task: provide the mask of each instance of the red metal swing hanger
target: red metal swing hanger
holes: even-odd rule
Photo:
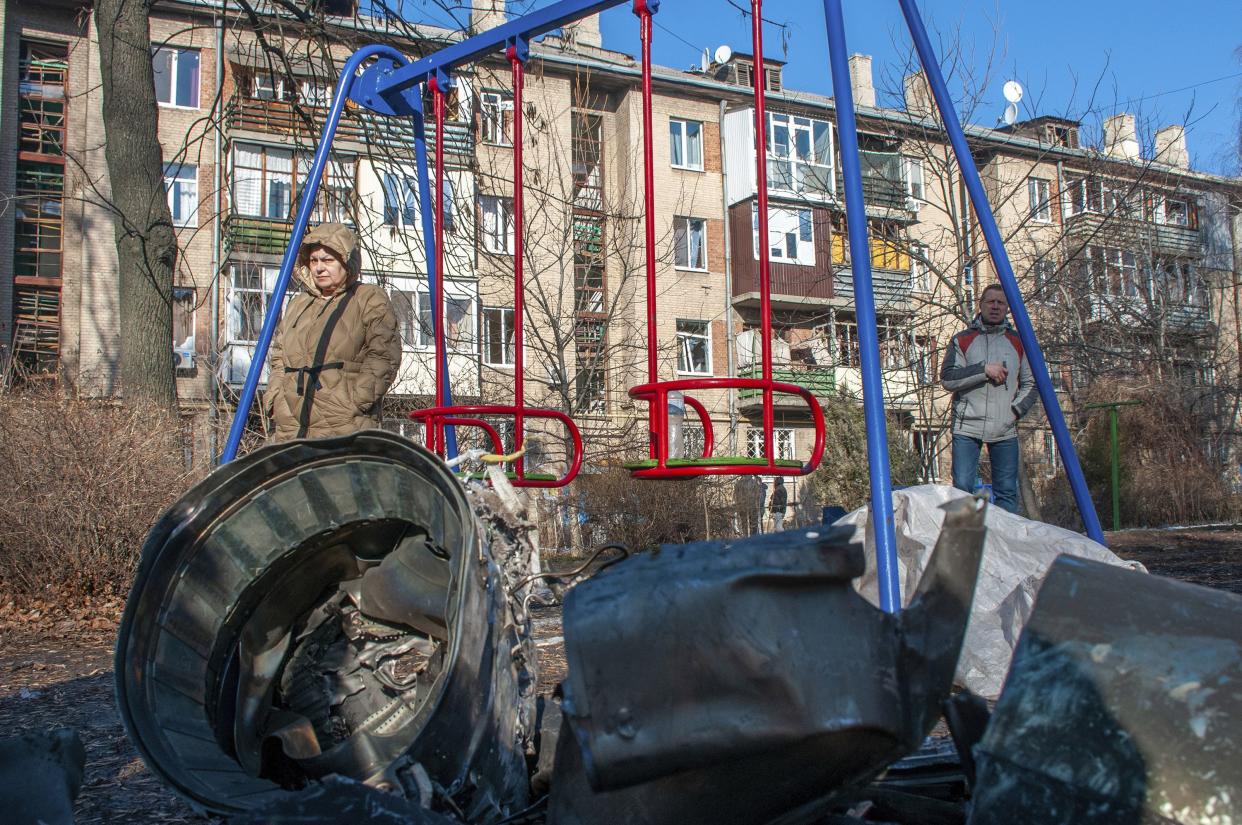
[[[444,314],[444,261],[443,198],[445,171],[443,153],[444,139],[445,91],[435,76],[428,81],[432,91],[436,135],[435,158],[436,176],[435,199],[435,277],[431,299],[434,323],[436,378],[436,403],[433,407],[411,412],[409,418],[424,423],[426,446],[443,457],[445,451],[445,426],[470,426],[482,429],[490,439],[496,453],[504,453],[503,440],[496,429],[484,417],[513,417],[516,455],[510,481],[516,487],[553,488],[567,486],[576,476],[582,464],[583,446],[580,432],[571,418],[560,411],[525,406],[524,390],[524,250],[523,99],[524,62],[529,55],[527,42],[522,38],[513,38],[504,51],[511,66],[513,89],[513,124],[514,192],[513,201],[514,245],[514,372],[515,402],[510,405],[485,404],[451,405],[444,403],[448,384]],[[526,419],[548,419],[560,421],[574,445],[567,471],[561,477],[527,474],[523,457],[525,449],[525,423]]]
[[[653,137],[651,48],[653,14],[658,10],[660,0],[634,0],[633,10],[640,20],[645,215],[648,382],[629,389],[629,396],[647,402],[650,436],[649,460],[628,466],[635,478],[680,478],[710,475],[770,475],[793,476],[809,474],[818,464],[824,451],[825,425],[822,411],[815,396],[802,386],[773,380],[772,359],[770,277],[766,152],[767,141],[763,61],[761,0],[751,0],[753,53],[756,67],[754,78],[758,216],[762,351],[762,378],[694,378],[665,381],[658,380]],[[760,390],[763,398],[764,457],[759,461],[741,458],[712,458],[714,439],[710,416],[700,402],[684,392],[703,389],[741,389]],[[810,458],[804,463],[782,461],[776,458],[774,438],[775,414],[773,396],[777,393],[800,396],[809,407],[816,436]],[[681,459],[669,456],[668,394],[682,391],[684,400],[696,412],[704,431],[704,452],[701,458]]]

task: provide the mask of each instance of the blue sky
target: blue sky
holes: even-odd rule
[[[925,0],[920,6],[934,41],[960,42],[965,63],[980,77],[995,46],[991,81],[974,122],[994,126],[1005,108],[1000,88],[1006,79],[1017,79],[1026,89],[1020,117],[1053,114],[1084,119],[1088,136],[1101,118],[1120,110],[1134,111],[1153,126],[1186,122],[1193,167],[1206,171],[1238,175],[1237,137],[1242,95],[1242,61],[1235,51],[1242,46],[1242,0],[1182,0],[1178,2],[1095,0]],[[655,27],[654,53],[657,63],[684,68],[698,63],[700,50],[726,44],[739,51],[750,51],[749,22],[729,0],[664,0]],[[786,60],[785,83],[790,88],[830,94],[822,2],[818,0],[766,0],[764,17],[787,26],[765,26],[765,54]],[[847,43],[850,51],[872,54],[877,87],[883,87],[885,71],[895,76],[906,63],[910,42],[895,0],[845,0]],[[603,13],[601,27],[606,47],[637,54],[637,24],[628,4]],[[749,0],[731,1],[749,9]],[[881,105],[895,103],[881,94]]]

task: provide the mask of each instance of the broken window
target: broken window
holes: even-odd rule
[[[480,97],[481,103],[480,137],[483,142],[495,145],[508,146],[512,145],[512,127],[514,115],[514,102],[512,96],[503,92],[483,92]]]
[[[676,326],[678,350],[678,372],[683,373],[706,375],[711,375],[711,347],[709,325],[706,321],[677,319]]]
[[[707,266],[705,257],[706,239],[706,221],[700,218],[674,217],[674,238],[675,266],[684,269],[706,270]]]

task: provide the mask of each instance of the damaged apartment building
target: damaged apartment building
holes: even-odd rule
[[[513,221],[513,93],[507,63],[500,54],[455,76],[445,122],[445,311],[450,382],[455,400],[510,403],[515,384],[513,258],[526,261],[525,383],[528,402],[570,413],[587,437],[588,468],[643,453],[647,411],[625,392],[646,378],[643,213],[653,210],[657,232],[660,377],[751,376],[760,368],[758,246],[765,244],[771,259],[774,377],[809,388],[822,400],[861,398],[859,349],[833,100],[785,87],[781,63],[725,49],[692,70],[654,67],[655,199],[642,204],[640,73],[634,56],[604,47],[595,15],[532,44],[525,94],[525,250],[516,249]],[[260,4],[265,28],[215,0],[172,0],[153,10],[151,36],[168,199],[180,242],[173,333],[178,392],[201,461],[215,454],[247,370],[340,66],[361,45],[383,41],[414,57],[506,19],[500,0],[476,0],[461,31],[413,24],[348,4],[320,7],[306,20]],[[1078,122],[1045,117],[1001,129],[969,127],[968,135],[1057,383],[1068,402],[1095,379],[1121,376],[1165,352],[1168,372],[1196,386],[1237,387],[1239,180],[1192,171],[1181,127],[1157,131],[1154,156],[1140,152],[1133,117],[1107,120],[1102,147],[1086,146]],[[114,392],[119,344],[116,268],[104,157],[96,32],[79,3],[4,4],[3,121],[0,127],[0,189],[13,205],[0,216],[0,342],[11,376],[60,375],[93,395]],[[950,336],[972,316],[978,291],[996,279],[920,75],[906,77],[902,101],[880,106],[868,56],[854,55],[850,64],[859,121],[865,201],[887,408],[919,456],[923,481],[948,480],[947,396],[938,386],[939,357]],[[417,436],[404,412],[428,404],[435,390],[431,308],[410,124],[348,110],[337,136],[312,220],[354,224],[363,239],[363,278],[386,286],[398,312],[405,359],[387,403],[388,428]],[[761,398],[744,390],[709,390],[697,396],[712,424],[716,454],[757,455],[763,451]],[[778,399],[774,445],[780,459],[806,458],[813,434],[805,406]],[[765,82],[769,238],[758,238],[754,78]],[[1027,458],[1056,471],[1051,437],[1033,416]],[[686,426],[685,455],[701,455],[705,434],[692,416]],[[1237,412],[1222,403],[1216,431],[1226,442]],[[531,463],[560,461],[553,436]]]

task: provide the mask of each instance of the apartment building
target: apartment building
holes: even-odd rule
[[[446,101],[443,229],[449,384],[457,400],[508,403],[516,390],[514,259],[521,254],[526,278],[523,358],[526,402],[569,412],[585,430],[589,468],[643,454],[647,440],[646,409],[626,394],[648,371],[644,218],[650,213],[656,226],[657,377],[757,375],[759,342],[758,248],[765,242],[771,262],[775,375],[828,398],[860,398],[859,352],[833,100],[784,87],[781,62],[735,52],[728,61],[686,71],[656,66],[653,81],[655,200],[643,202],[639,69],[632,55],[603,48],[596,17],[533,44],[524,90],[524,242],[519,250],[514,225],[514,104],[510,67],[501,55],[460,72]],[[463,34],[358,13],[299,21],[268,7],[265,29],[209,0],[161,4],[150,22],[167,192],[180,243],[174,334],[179,396],[208,456],[246,372],[339,68],[355,47],[378,39],[416,57]],[[1077,122],[1044,118],[999,130],[970,127],[971,144],[1065,400],[1096,377],[1124,374],[1157,348],[1185,380],[1236,388],[1240,181],[1189,170],[1183,133],[1172,127],[1156,134],[1156,157],[1142,157],[1133,120],[1112,119],[1103,149],[1082,147]],[[91,392],[112,392],[117,364],[116,262],[107,199],[95,34],[90,17],[67,2],[4,6],[3,97],[0,131],[0,186],[16,206],[0,217],[0,345],[27,376],[56,371]],[[994,272],[920,76],[908,77],[902,108],[878,107],[869,57],[851,57],[887,409],[921,457],[925,480],[947,479],[946,396],[936,387],[940,352]],[[312,219],[352,222],[362,235],[364,278],[386,286],[398,311],[406,358],[388,404],[392,428],[416,435],[403,412],[429,404],[435,392],[431,307],[411,126],[349,107],[337,135]],[[761,454],[762,400],[749,392],[714,390],[697,395],[711,421],[717,453]],[[801,401],[778,397],[775,446],[780,458],[804,458],[811,448],[810,418]],[[765,125],[769,238],[758,239],[755,117],[751,84],[761,71],[769,98]],[[563,464],[563,442],[554,428],[537,432],[534,463]],[[468,24],[475,32],[504,20],[503,5],[477,0]],[[1056,467],[1050,438],[1036,419],[1029,452]],[[685,454],[698,455],[705,436],[691,414]],[[1109,340],[1105,332],[1145,327],[1151,335]]]

